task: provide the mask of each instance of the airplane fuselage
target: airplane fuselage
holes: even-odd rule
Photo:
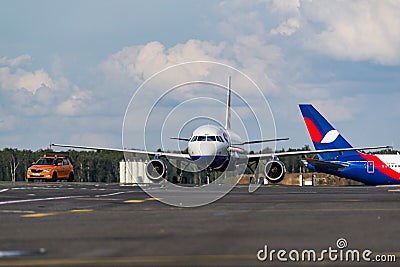
[[[384,184],[388,185],[393,184],[400,184],[400,155],[394,154],[389,155],[365,154],[359,152],[359,158],[353,158],[341,159],[341,161],[330,161],[333,163],[344,163],[349,165],[341,170],[336,170],[322,169],[335,175],[354,180],[359,181],[367,185],[380,185]]]
[[[303,161],[310,170],[326,173],[358,181],[368,185],[383,185],[400,184],[400,154],[366,154],[354,149],[354,151],[347,151],[319,154],[319,160],[310,159]],[[350,144],[312,105],[302,104],[300,108],[304,118],[305,123],[315,148],[319,150],[335,148],[341,148],[345,149],[352,148]]]
[[[197,166],[203,169],[205,168],[220,169],[224,167],[229,162],[231,154],[229,150],[230,144],[230,138],[228,132],[224,128],[211,125],[204,125],[199,127],[193,132],[191,137],[188,143],[188,152],[191,159],[195,162]]]

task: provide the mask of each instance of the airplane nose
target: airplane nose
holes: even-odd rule
[[[213,156],[199,156],[195,161],[195,163],[199,169],[200,170],[204,170],[209,167],[212,167],[215,157]]]
[[[200,149],[200,154],[205,155],[215,155],[217,150],[217,148],[214,142],[201,142],[200,144],[199,151]]]
[[[215,159],[217,152],[217,146],[212,142],[195,142],[197,143],[192,143],[189,148],[189,153],[192,158],[197,166],[202,170],[206,168],[211,166]]]

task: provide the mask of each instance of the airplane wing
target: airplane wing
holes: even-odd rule
[[[392,147],[390,146],[375,146],[371,147],[345,148],[325,149],[321,150],[299,151],[281,152],[276,153],[258,154],[248,154],[247,157],[250,160],[257,160],[266,158],[277,157],[288,156],[299,155],[318,154],[334,152],[338,152],[338,153],[346,151],[362,150],[381,149],[388,149]]]
[[[141,154],[141,155],[164,156],[174,158],[186,159],[190,160],[190,158],[189,154],[180,153],[160,152],[155,152],[139,150],[129,149],[106,148],[102,147],[82,146],[75,145],[57,144],[52,144],[51,143],[50,148],[53,146],[57,147],[72,148],[79,149],[96,150],[113,151],[130,153]]]
[[[235,143],[231,145],[244,145],[249,144],[262,143],[266,142],[281,141],[285,141],[290,139],[288,138],[278,138],[276,139],[272,139],[262,140],[258,140],[248,141],[240,143]]]
[[[170,139],[184,141],[188,142],[190,139],[191,138],[187,138],[175,137],[170,137]]]

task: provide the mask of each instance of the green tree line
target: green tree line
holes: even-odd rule
[[[75,181],[88,182],[102,182],[111,183],[119,181],[119,163],[124,157],[123,153],[119,152],[105,151],[77,151],[71,150],[67,152],[74,167]],[[51,150],[41,150],[35,151],[6,148],[0,151],[0,181],[12,181],[15,173],[15,181],[24,181],[26,177],[26,172],[28,168],[42,156],[48,154],[58,154]]]
[[[74,166],[75,181],[84,182],[98,182],[113,183],[119,181],[119,162],[125,159],[123,152],[105,151],[81,151],[69,150],[68,153],[70,159]],[[34,162],[42,156],[51,153],[57,153],[49,149],[33,151],[29,150],[23,150],[7,148],[0,151],[0,181],[25,181],[27,168]],[[298,173],[302,167],[301,160],[303,156],[293,156],[281,157],[280,159],[286,166],[287,172],[292,173]],[[287,151],[283,149],[276,152],[310,150],[310,147],[307,145],[298,149],[289,148]],[[388,150],[383,150],[375,153],[379,154],[398,153],[398,151]],[[176,176],[178,172],[169,168],[171,176]],[[271,151],[267,149],[262,151],[264,154]],[[303,167],[302,171],[305,171]]]

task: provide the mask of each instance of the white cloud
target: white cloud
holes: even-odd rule
[[[299,19],[295,18],[289,18],[289,19],[282,23],[276,28],[271,30],[271,32],[269,32],[273,35],[278,34],[289,36],[295,33],[300,27],[300,23]]]
[[[382,73],[376,81],[377,88],[387,81],[392,85],[395,81],[393,72],[388,72],[379,65],[400,65],[400,11],[400,2],[387,0],[377,1],[319,1],[279,0],[233,1],[211,4],[216,7],[211,14],[204,14],[204,24],[209,25],[205,34],[200,26],[189,36],[173,29],[166,40],[167,33],[154,32],[154,41],[126,47],[104,59],[99,68],[91,72],[85,69],[88,65],[86,57],[79,58],[80,54],[66,64],[63,52],[53,63],[51,70],[41,66],[33,67],[31,56],[26,54],[13,58],[0,56],[0,127],[7,125],[8,129],[26,126],[27,117],[35,114],[45,121],[65,118],[65,128],[72,129],[62,133],[54,131],[54,136],[74,136],[70,141],[82,143],[88,141],[117,143],[120,139],[120,125],[124,110],[134,90],[147,78],[166,67],[193,60],[205,60],[221,62],[234,66],[250,76],[261,88],[266,98],[271,101],[275,112],[280,115],[281,127],[286,127],[288,121],[293,125],[302,125],[300,119],[293,115],[298,113],[297,103],[305,101],[315,103],[334,121],[350,121],[366,110],[365,99],[371,97],[371,89],[374,85],[369,84],[368,90],[362,87],[369,81],[359,81],[371,73],[371,68],[378,68]],[[201,77],[218,80],[222,85],[227,83],[226,73],[205,67],[198,67],[193,70],[184,69],[164,75],[159,83],[149,89],[151,98],[160,96],[161,86],[169,87],[172,82],[180,82],[182,77]],[[380,114],[400,114],[393,110],[397,106],[383,107],[378,104]],[[146,98],[132,111],[137,118],[146,115],[139,105],[147,105]],[[77,127],[85,133],[81,142],[75,125],[91,124],[88,128]],[[67,78],[61,67],[72,63],[73,69]],[[105,125],[112,125],[109,133],[96,135],[95,132],[103,132]],[[225,97],[208,90],[207,96],[212,95],[223,101]],[[178,97],[190,97],[189,90],[181,90]],[[84,88],[72,81],[76,76],[85,84]],[[122,44],[113,39],[110,46],[114,49]],[[241,87],[243,80],[234,80],[234,87]],[[166,106],[174,104],[179,99],[175,96]],[[134,42],[148,38],[139,34]],[[253,105],[257,111],[265,112],[265,108]],[[102,121],[105,115],[113,118],[106,122]],[[298,133],[300,129],[290,129],[289,133]],[[101,47],[95,47],[93,55],[104,53],[95,50]],[[101,58],[93,57],[94,61],[101,62]],[[83,68],[75,68],[74,64],[80,64]],[[363,61],[374,62],[364,66]],[[382,99],[388,96],[382,93]],[[147,29],[145,23],[141,28]]]
[[[17,88],[24,88],[33,93],[35,93],[37,89],[43,86],[54,88],[54,83],[53,81],[46,72],[42,69],[32,72],[28,72],[20,70],[16,73],[16,78],[15,85],[13,85]]]
[[[358,0],[345,2],[341,1],[317,2],[304,3],[302,7],[302,14],[303,21],[308,21],[308,29],[305,33],[306,46],[319,52],[341,60],[361,61],[365,60],[372,61],[385,65],[400,65],[400,15],[400,2],[391,0],[375,1]]]
[[[343,1],[338,0],[326,1],[275,1],[254,1],[250,2],[234,1],[223,2],[218,13],[221,17],[218,27],[221,34],[234,43],[246,36],[256,36],[264,45],[273,44],[279,46],[284,46],[300,52],[304,48],[339,60],[362,61],[370,61],[384,65],[400,65],[400,15],[400,2],[393,0],[365,0]],[[287,37],[286,39],[270,39],[276,35]]]
[[[82,103],[90,98],[90,93],[81,89],[64,77],[60,75],[57,79],[53,79],[45,70],[41,69],[30,71],[26,70],[22,65],[32,59],[29,55],[24,55],[14,58],[7,59],[2,58],[2,63],[5,67],[0,67],[0,90],[4,92],[5,99],[1,99],[0,106],[8,106],[4,112],[12,114],[17,114],[25,116],[30,116],[47,115],[54,112],[55,110],[66,115],[73,115],[83,111],[87,110],[86,106]]]
[[[217,26],[218,32],[228,40],[235,40],[236,37],[243,35],[257,35],[261,37],[266,32],[263,17],[266,13],[262,12],[265,8],[265,4],[261,1],[254,1],[250,2],[246,1],[227,1],[221,3],[217,12],[220,17],[220,21]]]
[[[232,51],[235,59],[239,64],[243,72],[247,74],[259,84],[264,93],[268,95],[272,93],[276,94],[280,92],[280,88],[276,86],[275,82],[279,75],[279,71],[285,64],[284,56],[280,47],[278,46],[267,43],[262,40],[257,36],[253,35],[248,35],[244,36],[238,36],[236,41],[233,45]]]
[[[72,95],[65,101],[59,104],[59,105],[56,110],[58,115],[65,116],[70,116],[79,115],[86,111],[86,110],[90,109],[91,95],[88,91],[77,91],[79,92],[72,93]]]
[[[283,93],[287,88],[295,86],[296,80],[308,76],[312,77],[315,66],[309,67],[301,55],[304,50],[310,56],[309,50],[338,59],[346,59],[354,61],[370,60],[384,64],[394,64],[400,53],[400,49],[396,49],[400,41],[397,23],[400,19],[394,18],[397,3],[389,1],[353,1],[344,7],[344,2],[339,1],[319,2],[302,2],[294,0],[292,1],[260,1],[246,2],[238,1],[220,2],[217,14],[220,18],[216,28],[228,40],[218,43],[194,40],[167,48],[161,42],[152,42],[139,46],[127,47],[109,57],[101,67],[108,79],[131,90],[134,86],[139,84],[156,72],[174,64],[192,60],[205,60],[220,61],[229,57],[229,63],[249,74],[261,87],[266,95]],[[314,58],[319,55],[311,54]]]
[[[333,122],[352,121],[356,119],[363,109],[362,104],[363,106],[364,99],[357,97],[342,97],[338,99],[333,99],[333,98],[321,100],[322,99],[312,100],[311,102],[314,106],[324,114],[329,121]]]
[[[326,109],[334,121],[350,121],[356,119],[364,122],[365,118],[360,115],[367,112],[366,99],[374,97],[370,89],[361,90],[372,78],[367,75],[376,66],[362,65],[364,61],[370,61],[377,65],[400,65],[400,2],[396,1],[299,1],[278,1],[271,1],[227,2],[219,12],[220,20],[219,28],[221,35],[228,39],[226,43],[233,47],[234,58],[245,71],[266,87],[274,88],[272,96],[273,107],[280,120],[286,122],[290,121],[297,125],[301,122],[294,114],[298,114],[297,104],[300,102],[315,103]],[[376,81],[376,86],[393,86],[395,74],[386,72],[385,80],[388,84]],[[379,109],[380,114],[393,113],[393,109],[385,106]],[[265,90],[266,97],[271,99],[271,91]],[[282,130],[288,127],[284,123],[279,123]],[[291,129],[290,132],[298,132],[298,129]],[[351,64],[357,61],[357,65]],[[264,77],[259,73],[265,73]]]
[[[109,80],[130,82],[134,81],[138,83],[142,82],[157,72],[169,66],[185,62],[199,60],[208,60],[215,61],[220,57],[225,45],[221,44],[215,45],[206,41],[190,40],[183,44],[178,44],[168,49],[164,45],[159,42],[151,42],[141,46],[137,46],[127,47],[109,57],[106,61],[102,63],[100,67]]]
[[[295,14],[297,13],[300,6],[300,0],[283,0],[285,1],[279,0],[273,0],[272,2],[272,6],[274,10],[280,12],[290,14]],[[272,1],[267,1],[267,3],[270,3]]]
[[[43,86],[54,88],[54,81],[50,78],[49,74],[42,69],[37,70],[33,71],[27,71],[18,66],[24,61],[30,60],[32,58],[27,55],[23,55],[18,57],[10,59],[3,60],[2,63],[6,66],[0,67],[0,88],[8,90],[25,89],[32,93],[35,93],[37,89]]]
[[[0,57],[0,65],[15,67],[22,65],[26,63],[29,63],[31,60],[32,59],[30,55],[24,54],[14,58]]]
[[[125,48],[111,56],[99,67],[105,74],[110,84],[123,84],[124,88],[129,88],[132,94],[141,82],[167,67],[181,63],[192,61],[207,61],[225,63],[234,67],[240,61],[240,70],[247,74],[266,91],[272,92],[276,89],[268,77],[269,63],[280,59],[279,48],[272,45],[266,46],[255,36],[244,36],[239,40],[240,44],[227,48],[228,44],[222,43],[216,44],[198,40],[190,40],[185,43],[168,48],[158,42],[152,42],[142,46],[136,46]],[[147,82],[135,95],[127,116],[128,122],[125,126],[125,131],[138,131],[138,125],[145,125],[145,121],[152,105],[161,106],[165,105],[166,110],[158,113],[163,115],[156,116],[151,125],[160,126],[166,114],[170,112],[171,105],[176,105],[182,101],[199,97],[210,97],[223,103],[217,113],[211,112],[207,105],[205,105],[205,115],[215,116],[223,120],[225,98],[226,94],[215,88],[204,86],[193,86],[171,92],[161,100],[161,104],[157,101],[166,91],[183,82],[203,80],[215,82],[223,85],[227,84],[228,76],[231,75],[233,88],[255,109],[264,110],[258,115],[263,122],[269,123],[269,113],[264,115],[266,107],[262,97],[253,84],[231,69],[207,63],[181,65],[160,74],[156,78]],[[198,115],[202,111],[192,106],[180,107],[181,114],[186,116],[193,113]],[[140,142],[142,133],[135,133],[135,142]],[[232,63],[223,58],[233,58]],[[130,144],[135,147],[142,147],[137,144]],[[175,129],[181,126],[174,124]],[[274,128],[264,127],[269,130]]]
[[[237,36],[236,42],[232,44],[221,43],[215,44],[209,42],[197,40],[190,40],[185,43],[168,48],[158,42],[152,42],[142,46],[127,47],[112,55],[99,66],[108,81],[128,89],[132,92],[146,79],[167,67],[181,63],[193,61],[207,61],[223,63],[240,69],[258,84],[265,94],[279,94],[279,89],[271,76],[279,76],[279,69],[274,69],[278,66],[286,65],[280,47],[267,43],[255,35]],[[152,86],[146,85],[151,91],[152,96],[159,95],[167,89],[184,81],[204,79],[225,85],[229,74],[226,68],[198,64],[195,66],[191,65],[186,68],[182,67],[175,71],[170,70],[165,74],[157,76],[158,82]],[[244,96],[252,96],[252,92],[243,86],[249,86],[248,81],[233,78],[235,88]],[[188,90],[180,94],[190,94]]]

